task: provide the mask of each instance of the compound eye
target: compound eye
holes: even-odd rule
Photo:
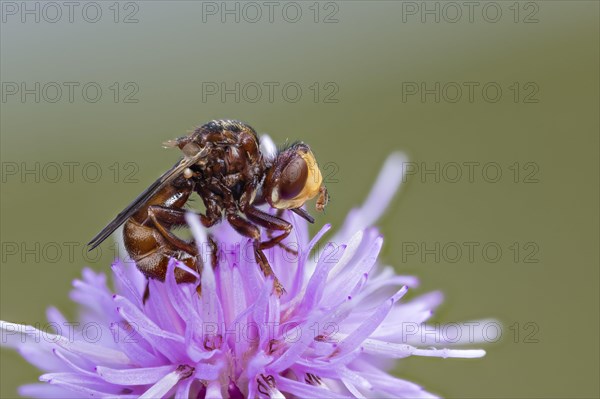
[[[296,198],[303,190],[306,184],[309,173],[308,166],[303,157],[299,156],[295,156],[288,164],[282,172],[279,184],[279,192],[282,200],[290,200]]]
[[[306,145],[299,143],[279,154],[273,166],[270,170],[265,178],[263,195],[266,201],[273,207],[277,209],[292,209],[301,207],[305,202],[315,197],[321,191],[322,177],[313,154]]]

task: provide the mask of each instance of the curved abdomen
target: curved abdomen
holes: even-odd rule
[[[167,208],[180,210],[186,203],[193,189],[193,183],[181,176],[150,199],[146,205],[125,222],[123,233],[124,245],[131,259],[135,261],[137,267],[146,277],[163,281],[165,280],[169,258],[178,259],[193,270],[197,270],[196,257],[173,246],[154,225],[149,218],[148,209],[152,206],[159,206]],[[175,276],[178,283],[196,281],[195,277],[179,268],[175,268]],[[160,224],[167,229],[178,225],[165,221]]]

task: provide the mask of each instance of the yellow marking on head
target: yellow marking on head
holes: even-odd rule
[[[280,209],[288,209],[297,208],[303,205],[307,201],[315,197],[319,193],[322,182],[322,176],[314,155],[310,152],[299,151],[298,154],[305,162],[307,169],[307,177],[303,188],[294,198],[288,199],[280,198],[279,188],[275,187],[272,193],[271,199],[274,207]]]

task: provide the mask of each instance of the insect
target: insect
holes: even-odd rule
[[[88,243],[90,251],[98,246],[120,226],[124,223],[123,233],[125,248],[141,272],[148,278],[164,281],[169,258],[176,258],[192,269],[200,272],[203,265],[195,244],[176,237],[172,229],[186,225],[184,206],[194,192],[200,196],[206,208],[204,213],[196,213],[200,221],[207,228],[225,220],[241,235],[252,239],[255,258],[265,276],[274,276],[274,291],[281,296],[285,290],[274,273],[263,251],[281,243],[292,232],[292,224],[280,217],[283,210],[291,210],[313,224],[314,218],[302,208],[305,202],[317,196],[316,209],[322,211],[328,201],[328,194],[315,158],[308,145],[301,142],[295,143],[278,152],[274,159],[268,159],[261,153],[258,136],[253,128],[242,122],[231,120],[214,120],[197,128],[189,135],[164,143],[168,147],[178,147],[183,153],[183,157],[140,195]],[[175,278],[178,283],[194,282],[196,277],[177,267]],[[275,216],[256,207],[265,203],[278,210]],[[266,230],[268,238],[261,241],[261,228]]]

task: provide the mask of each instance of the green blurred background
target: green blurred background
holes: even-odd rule
[[[340,225],[347,211],[364,199],[385,157],[395,149],[407,152],[413,173],[380,224],[386,238],[382,259],[402,273],[421,277],[420,293],[440,289],[447,299],[433,321],[457,322],[492,317],[503,322],[502,340],[487,346],[488,356],[475,360],[412,358],[400,361],[395,374],[424,385],[428,390],[445,396],[483,398],[598,397],[599,239],[599,139],[599,3],[595,1],[475,2],[471,13],[465,3],[371,1],[275,3],[271,23],[268,8],[258,1],[262,14],[244,3],[139,1],[126,3],[98,2],[103,15],[96,17],[96,6],[78,2],[70,23],[67,7],[61,4],[62,17],[42,3],[27,2],[29,8],[39,7],[40,22],[23,12],[21,3],[3,2],[0,63],[3,88],[1,110],[2,189],[1,194],[1,319],[26,323],[45,323],[45,309],[52,303],[74,318],[75,310],[66,293],[84,265],[107,271],[113,253],[106,243],[99,259],[87,259],[82,245],[178,157],[159,144],[213,118],[241,118],[278,141],[301,139],[311,144],[325,170],[333,201],[316,223]],[[34,381],[39,374],[13,351],[1,350],[1,397],[15,397],[17,385]],[[33,93],[20,98],[23,81],[31,90],[40,81],[39,103]],[[232,93],[221,99],[221,83],[233,89],[239,81],[239,102]],[[35,168],[39,162],[39,183],[34,173],[21,176],[23,168]],[[440,90],[422,97],[422,83],[434,92],[438,81]],[[471,260],[466,250],[469,242],[477,243]],[[75,82],[72,103],[65,82]],[[62,97],[54,103],[56,84],[62,87]],[[91,102],[99,85],[103,93],[97,102]],[[224,8],[240,10],[238,15],[222,13]],[[256,85],[263,87],[262,97],[256,99]],[[420,173],[438,167],[439,175]],[[267,85],[274,85],[273,98],[269,99]],[[66,162],[74,162],[72,180]],[[462,88],[462,97],[456,101],[456,87]],[[464,250],[456,260],[456,244]],[[463,175],[455,179],[457,163]],[[303,92],[295,101],[297,86]],[[55,163],[62,166],[57,178]]]

